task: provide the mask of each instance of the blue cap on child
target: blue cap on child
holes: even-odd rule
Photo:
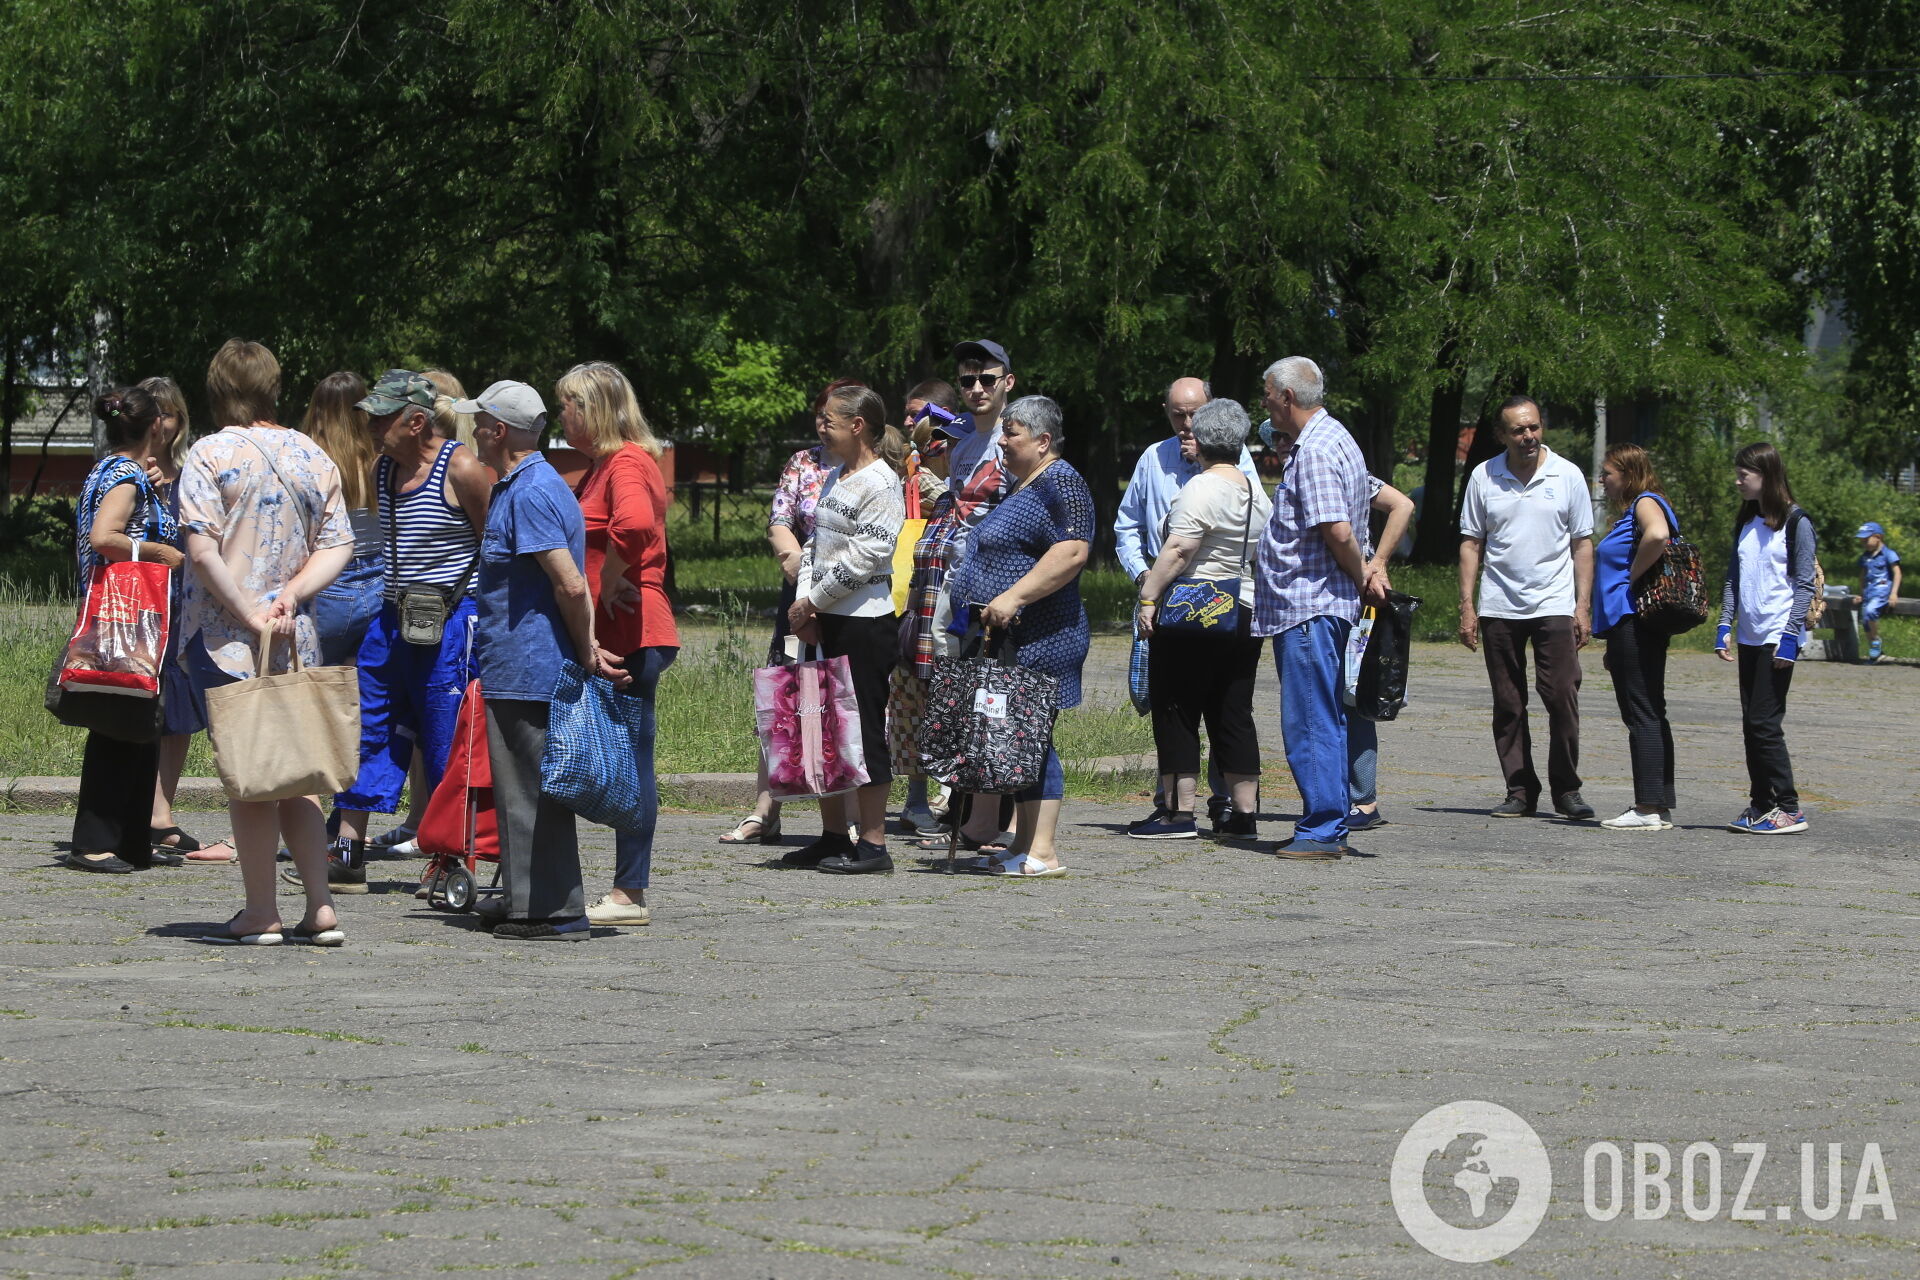
[[[1885,537],[1885,532],[1881,524],[1877,522],[1867,522],[1861,526],[1856,534],[1856,538],[1864,538],[1871,536]]]

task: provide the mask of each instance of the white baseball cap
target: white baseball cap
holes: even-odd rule
[[[543,431],[546,425],[547,411],[540,394],[529,385],[518,381],[502,380],[489,385],[477,398],[454,401],[453,407],[456,412],[469,414],[485,412],[511,428],[527,431]]]

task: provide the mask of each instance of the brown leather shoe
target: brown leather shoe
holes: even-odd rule
[[[1300,860],[1338,860],[1351,851],[1346,845],[1295,838],[1282,843],[1275,848],[1274,852],[1277,857]]]

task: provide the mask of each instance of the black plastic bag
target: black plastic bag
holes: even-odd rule
[[[1421,605],[1421,599],[1390,590],[1384,604],[1376,607],[1372,630],[1360,666],[1356,684],[1354,713],[1373,721],[1392,721],[1407,702],[1413,612]]]

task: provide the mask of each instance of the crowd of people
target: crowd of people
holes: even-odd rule
[[[96,403],[109,449],[85,482],[75,531],[80,598],[100,566],[136,557],[168,566],[176,601],[161,688],[162,737],[147,743],[88,733],[69,867],[115,875],[185,860],[238,862],[245,904],[212,941],[341,943],[334,894],[365,892],[369,856],[414,854],[419,809],[445,776],[464,697],[482,697],[503,890],[482,905],[495,935],[530,940],[586,938],[593,927],[646,925],[655,812],[616,834],[613,884],[588,902],[572,811],[542,792],[541,768],[556,677],[568,659],[613,685],[644,729],[634,765],[651,795],[653,699],[680,646],[666,586],[668,497],[655,438],[626,375],[606,362],[576,365],[552,386],[561,436],[584,464],[569,482],[543,453],[549,402],[529,384],[500,380],[473,397],[444,369],[329,374],[314,387],[300,428],[279,424],[280,368],[267,347],[235,339],[213,356],[205,382],[217,430],[192,439],[181,389],[165,377],[109,392]],[[1057,834],[1065,779],[1049,726],[1040,776],[1017,795],[957,796],[924,775],[916,745],[930,680],[943,663],[984,649],[1051,678],[1057,711],[1078,706],[1091,635],[1079,588],[1099,519],[1094,493],[1064,454],[1068,424],[1046,395],[1021,395],[1007,349],[985,338],[953,348],[954,381],[927,380],[906,394],[898,421],[874,387],[843,379],[814,399],[815,444],[788,460],[769,512],[768,539],[783,585],[768,662],[804,653],[846,660],[868,780],[851,793],[820,798],[821,834],[778,862],[842,876],[891,872],[886,805],[896,775],[908,782],[903,823],[925,849],[964,845],[970,872],[1038,879],[1066,874]],[[1352,854],[1349,835],[1386,823],[1376,792],[1378,727],[1351,709],[1348,649],[1365,606],[1383,604],[1413,501],[1369,472],[1353,435],[1327,412],[1320,366],[1296,355],[1274,362],[1261,380],[1272,487],[1253,462],[1249,413],[1191,376],[1172,381],[1164,400],[1169,436],[1141,453],[1113,522],[1120,564],[1135,584],[1159,777],[1153,811],[1127,831],[1143,841],[1198,838],[1202,731],[1209,744],[1207,823],[1228,840],[1256,836],[1261,762],[1253,688],[1269,642],[1283,690],[1279,723],[1302,810],[1278,857],[1328,861]],[[1617,519],[1598,541],[1585,477],[1546,446],[1540,405],[1515,396],[1497,414],[1502,452],[1470,474],[1461,511],[1460,642],[1485,654],[1504,792],[1494,817],[1534,815],[1543,793],[1565,819],[1593,820],[1579,777],[1581,650],[1602,638],[1633,760],[1634,803],[1603,827],[1655,831],[1673,826],[1675,749],[1664,696],[1669,630],[1636,611],[1636,591],[1682,531],[1646,450],[1629,443],[1608,450],[1600,479]],[[1733,473],[1742,504],[1718,620],[1717,653],[1737,667],[1751,795],[1733,830],[1766,834],[1806,830],[1781,727],[1815,589],[1815,538],[1772,445],[1741,449]],[[207,728],[206,693],[296,661],[358,669],[358,776],[335,796],[231,802],[232,844],[199,841],[176,823],[171,804],[190,735]],[[762,768],[759,803],[721,842],[779,843],[782,810]],[[1883,607],[1898,594],[1898,559],[1867,526],[1868,591]],[[1544,787],[1533,761],[1526,692],[1529,647],[1550,741]],[[277,878],[303,890],[305,912],[287,925],[276,902],[276,852],[286,850]],[[372,837],[372,814],[397,815],[406,797],[414,811]]]

